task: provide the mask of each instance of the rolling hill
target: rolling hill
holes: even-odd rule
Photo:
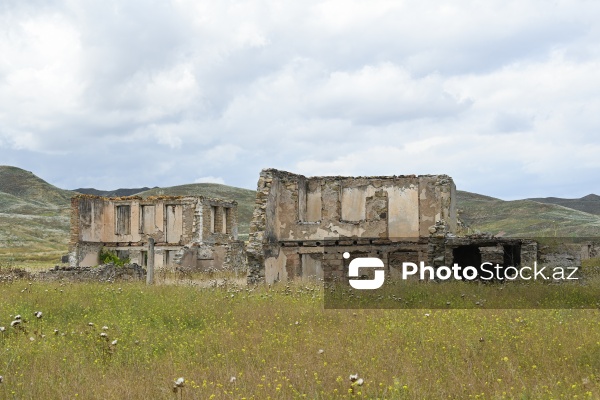
[[[70,198],[74,193],[67,190],[60,189],[46,182],[30,172],[12,166],[0,166],[0,266],[16,261],[28,260],[32,261],[56,261],[67,250],[68,234],[70,221],[69,216]]]
[[[145,191],[152,189],[148,187],[144,187],[142,188],[122,188],[114,190],[100,190],[92,188],[82,188],[74,189],[73,191],[78,193],[98,196],[111,197],[117,197],[130,196]]]
[[[47,264],[57,262],[62,254],[66,253],[68,244],[70,199],[75,192],[57,188],[30,172],[14,167],[0,165],[0,267],[10,262],[43,262]],[[460,218],[469,226],[469,231],[483,231],[502,236],[538,237],[549,236],[600,236],[600,205],[600,196],[590,195],[580,199],[564,199],[554,198],[505,201],[491,197],[463,191],[457,191],[457,206]],[[197,195],[232,199],[238,201],[239,228],[240,238],[247,238],[255,200],[255,191],[219,184],[200,183],[161,188],[155,188],[139,192],[135,189],[120,189],[112,191],[98,191],[94,189],[84,189],[89,193],[116,194],[121,193],[134,194],[144,197],[159,195]],[[585,207],[589,212],[582,211]]]
[[[600,215],[600,196],[593,194],[588,195],[577,199],[569,199],[552,197],[542,198],[533,198],[527,199],[541,203],[558,205],[570,208],[592,214]]]
[[[458,191],[457,206],[460,217],[473,230],[489,232],[499,236],[540,237],[567,237],[576,236],[585,237],[600,236],[600,216],[559,205],[528,200],[505,201],[491,197],[476,194],[462,191]]]

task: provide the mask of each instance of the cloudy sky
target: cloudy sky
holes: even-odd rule
[[[33,1],[1,0],[0,5],[0,164],[19,166],[62,188],[93,187],[112,190],[119,187],[166,186],[196,182],[215,182],[254,189],[261,168],[274,167],[308,175],[388,175],[445,173],[453,177],[458,188],[507,199],[541,196],[579,197],[600,190],[600,1],[418,1],[338,0],[324,1],[132,0],[122,1],[37,0]]]

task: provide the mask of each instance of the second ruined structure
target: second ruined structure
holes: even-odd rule
[[[113,198],[85,195],[72,197],[70,254],[69,259],[71,266],[98,266],[101,251],[114,251],[121,259],[128,258],[133,262],[145,267],[148,259],[148,238],[154,238],[154,257],[156,268],[179,266],[197,270],[218,269],[225,267],[238,268],[246,267],[243,244],[237,240],[237,202],[198,196],[157,196],[144,199],[136,196]]]

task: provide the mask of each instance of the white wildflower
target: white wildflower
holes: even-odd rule
[[[20,324],[21,322],[21,320],[19,319],[14,319],[16,320],[12,321],[10,325],[12,326],[10,327],[14,327]]]
[[[4,326],[0,326],[0,332],[4,332],[5,331],[5,327]]]
[[[109,329],[108,326],[104,326],[103,325],[102,330],[108,330]]]
[[[0,384],[3,383],[3,376],[0,375]]]
[[[323,354],[324,352],[324,350],[323,349],[319,349],[318,352],[318,354]]]
[[[235,383],[237,379],[235,376],[232,376],[229,381],[231,383]]]
[[[352,382],[354,382],[358,380],[358,374],[354,374],[349,376],[349,380]]]
[[[356,385],[361,386],[363,385],[364,381],[362,378],[360,378],[356,381]]]
[[[40,319],[40,317],[41,319],[43,315],[41,311],[36,311],[34,314],[36,318]]]
[[[185,381],[183,377],[178,378],[175,382],[174,381],[175,387],[183,387]]]
[[[114,340],[110,343],[114,346],[116,346],[118,341],[117,340],[117,339]]]
[[[99,334],[101,335],[100,336],[104,338],[106,338],[109,336],[104,332],[103,332]]]
[[[94,325],[94,323],[90,322],[89,321],[88,326],[93,327]]]
[[[21,315],[19,314],[15,316],[14,319],[17,320],[21,320]]]

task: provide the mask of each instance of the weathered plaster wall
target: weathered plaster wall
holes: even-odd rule
[[[91,266],[97,265],[99,252],[103,248],[117,251],[121,254],[128,255],[134,261],[142,264],[144,252],[147,248],[148,237],[155,239],[155,267],[159,268],[174,264],[192,267],[220,268],[226,261],[229,243],[237,240],[237,202],[200,197],[160,196],[144,199],[137,197],[106,198],[97,196],[78,195],[72,199],[71,228],[71,259],[73,265]],[[214,254],[209,261],[196,257],[196,246],[210,246]],[[216,227],[206,215],[210,215],[211,209],[216,209]],[[232,257],[231,262],[239,261],[242,257]],[[120,206],[128,207],[118,211]]]
[[[445,232],[454,232],[456,228],[455,197],[455,187],[451,178],[445,175],[433,176],[349,177],[307,177],[273,169],[266,169],[261,172],[257,187],[257,196],[249,240],[248,254],[249,258],[249,283],[264,280],[268,282],[280,279],[301,276],[318,270],[311,259],[289,254],[300,254],[300,249],[310,241],[318,242],[328,238],[351,237],[393,239],[428,237],[432,226],[442,220]],[[280,247],[288,242],[295,242],[296,252],[286,247],[282,254]],[[300,272],[291,272],[299,264]]]

